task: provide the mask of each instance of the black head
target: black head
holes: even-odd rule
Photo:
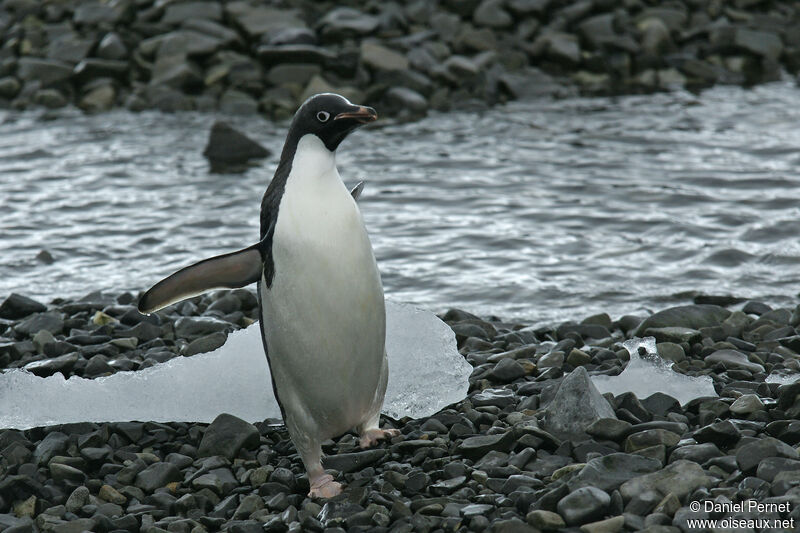
[[[296,113],[289,130],[286,145],[294,144],[306,134],[313,134],[319,137],[330,151],[334,151],[347,135],[361,125],[378,119],[376,111],[370,107],[355,105],[340,95],[329,93],[323,93],[312,96],[303,103]]]

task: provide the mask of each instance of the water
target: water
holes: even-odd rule
[[[749,90],[721,86],[697,96],[688,93],[516,103],[483,112],[437,114],[415,124],[391,125],[357,132],[340,147],[339,170],[349,186],[362,179],[368,183],[359,203],[371,235],[388,296],[440,312],[455,306],[483,315],[538,322],[578,319],[605,310],[614,317],[687,301],[676,294],[691,291],[759,298],[775,305],[794,305],[800,284],[800,195],[797,169],[800,162],[800,92],[791,84],[772,84]],[[213,115],[119,112],[95,116],[66,112],[50,117],[34,112],[0,114],[0,298],[14,290],[47,302],[56,297],[78,297],[95,290],[142,290],[187,263],[249,245],[257,240],[260,199],[274,170],[287,126],[254,118],[233,118],[233,123],[274,151],[274,156],[243,174],[211,175],[201,154]],[[35,258],[44,249],[56,259],[48,265]]]

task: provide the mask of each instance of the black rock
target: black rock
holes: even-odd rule
[[[544,429],[560,439],[582,440],[586,435],[585,431],[594,422],[603,418],[616,418],[613,410],[608,402],[597,390],[584,367],[578,367],[563,379],[559,386],[555,396],[545,412]]]
[[[257,428],[253,425],[232,415],[224,413],[216,417],[206,430],[198,449],[198,456],[205,457],[220,455],[233,460],[242,448],[251,449],[257,447],[260,441],[260,435]]]
[[[661,463],[657,460],[634,454],[615,453],[590,460],[578,474],[568,482],[569,489],[573,490],[583,487],[593,486],[609,492],[614,490],[628,480],[641,475],[654,472],[662,467]]]
[[[736,453],[736,459],[740,469],[747,474],[755,473],[758,466],[763,459],[774,457],[793,459],[798,459],[798,452],[792,447],[777,439],[770,437],[766,437],[744,445],[739,448]]]
[[[252,159],[258,159],[270,156],[269,150],[268,150],[242,133],[236,130],[227,123],[218,121],[212,127],[207,145],[203,154],[209,161],[213,171],[220,171],[230,167],[243,165]]]
[[[0,318],[15,320],[23,318],[31,314],[43,312],[47,310],[46,306],[28,297],[15,293],[11,293],[0,305]]]
[[[326,456],[323,460],[323,465],[327,468],[331,468],[343,473],[355,472],[380,461],[388,455],[387,449],[373,449],[359,452],[349,453],[343,453]]]
[[[637,328],[633,335],[641,337],[648,328],[677,327],[696,329],[718,325],[730,315],[731,311],[721,307],[712,305],[689,305],[670,308],[655,313],[643,321]]]
[[[146,468],[137,474],[135,480],[135,485],[146,492],[153,492],[158,488],[166,486],[168,483],[183,480],[183,476],[174,464],[165,462],[156,462]]]
[[[502,434],[488,435],[480,435],[467,438],[458,445],[457,450],[467,458],[475,460],[482,457],[491,451],[508,451],[514,442],[514,433],[510,431]]]
[[[557,505],[558,512],[563,518],[567,525],[573,526],[580,525],[601,519],[605,513],[610,503],[611,498],[608,494],[600,489],[593,487],[584,487],[576,490],[567,495],[560,500]]]

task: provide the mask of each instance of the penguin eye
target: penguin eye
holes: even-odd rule
[[[324,123],[325,122],[330,118],[330,114],[328,112],[324,111],[319,111],[316,116],[319,121]]]

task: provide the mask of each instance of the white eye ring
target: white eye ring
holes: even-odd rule
[[[325,122],[330,118],[330,113],[329,113],[325,111],[319,111],[316,116],[316,117],[319,121],[324,123]]]

